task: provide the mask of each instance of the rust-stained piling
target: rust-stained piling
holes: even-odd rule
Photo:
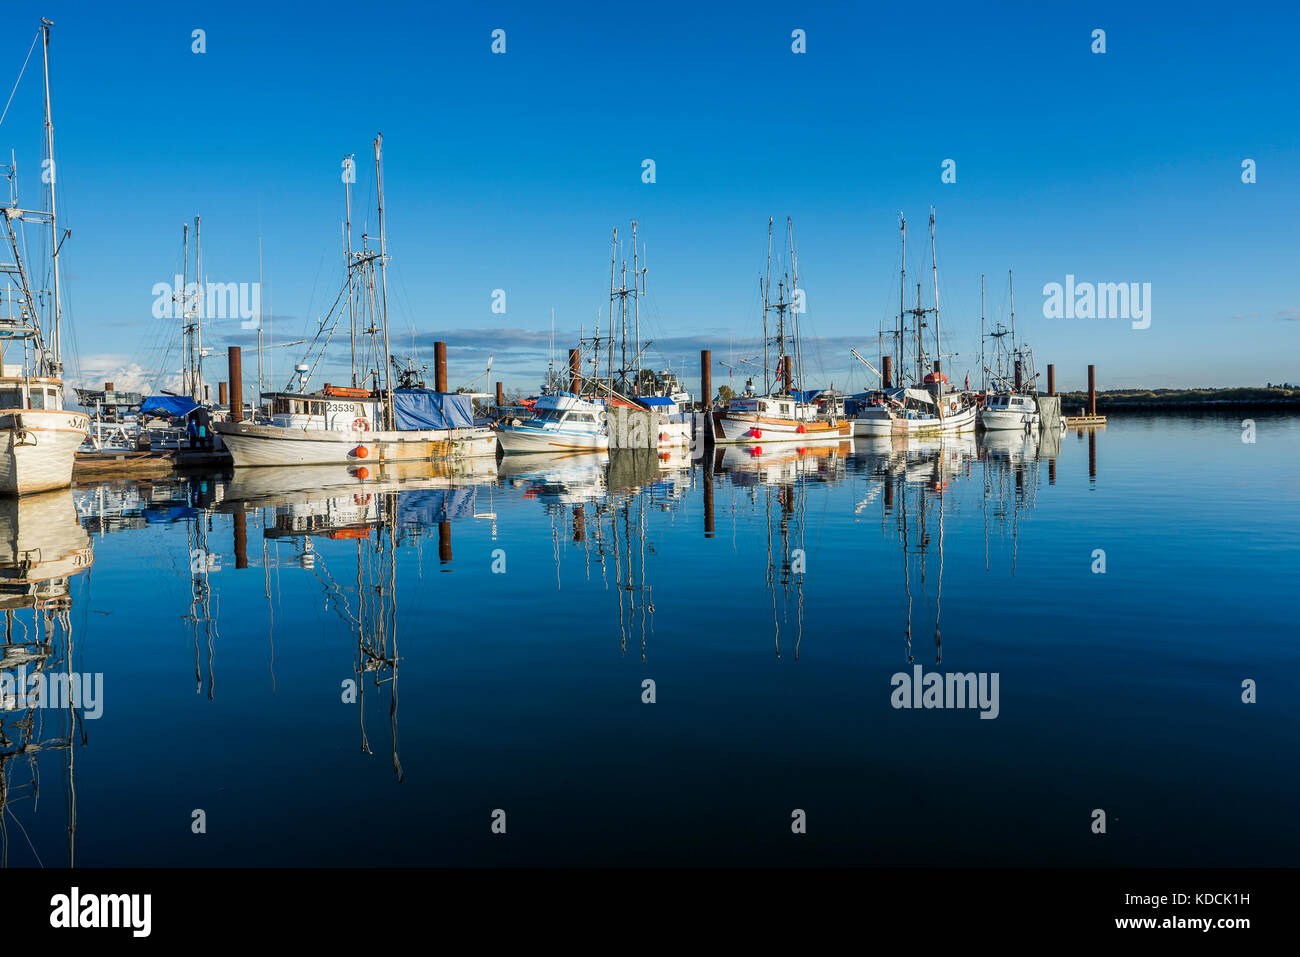
[[[792,372],[793,362],[793,357],[789,355],[785,355],[783,365],[783,378],[782,385],[787,390],[793,390],[793,376]]]
[[[444,393],[448,392],[447,381],[447,364],[446,343],[442,341],[435,341],[434,346],[435,384],[435,392]]]
[[[715,533],[715,515],[713,470],[706,464],[703,473],[704,528],[704,538],[713,538]]]
[[[236,565],[236,569],[244,569],[248,568],[246,514],[241,506],[233,514],[234,549]]]
[[[572,517],[572,541],[579,544],[585,540],[585,510],[583,504],[578,504],[574,506]]]
[[[1096,416],[1096,397],[1095,374],[1095,366],[1091,364],[1088,367],[1088,414],[1091,418]]]
[[[1048,364],[1047,369],[1047,392],[1048,396],[1056,396],[1055,381],[1055,371],[1054,364]]]
[[[711,350],[701,350],[701,407],[703,411],[708,412],[712,404],[711,355]]]
[[[228,346],[228,366],[231,401],[230,406],[230,422],[239,422],[243,420],[242,354],[240,346]]]
[[[438,552],[440,564],[450,564],[452,560],[451,523],[446,521],[438,523]]]
[[[1014,363],[1014,388],[1018,393],[1022,387],[1023,370],[1022,361],[1018,359]]]
[[[1096,457],[1096,432],[1095,428],[1088,428],[1088,435],[1089,459],[1089,474],[1090,480],[1095,482],[1097,470]]]
[[[111,392],[115,391],[114,383],[110,381],[106,381],[104,384],[104,392]]]
[[[569,391],[575,394],[580,394],[580,380],[581,376],[580,369],[580,354],[578,349],[572,348],[568,350],[569,379],[570,383]]]
[[[496,398],[496,405],[499,409],[505,405],[504,396],[503,383],[499,381],[495,382]]]
[[[881,379],[882,388],[887,389],[892,388],[892,356],[888,355],[881,356]]]
[[[227,406],[229,401],[228,394],[228,387],[227,382],[223,381],[218,383],[218,404],[222,406]]]

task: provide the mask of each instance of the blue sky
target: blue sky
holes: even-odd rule
[[[698,348],[754,355],[768,216],[794,218],[806,312],[806,384],[866,387],[870,377],[847,353],[852,344],[870,356],[878,324],[897,310],[898,212],[911,224],[910,270],[919,268],[927,209],[936,206],[944,346],[966,353],[949,365],[976,374],[980,273],[988,274],[988,317],[1007,315],[1007,269],[1015,269],[1017,328],[1064,388],[1080,387],[1092,361],[1102,387],[1229,385],[1300,380],[1300,290],[1297,285],[1300,137],[1292,40],[1300,15],[1280,4],[1136,9],[1128,4],[877,5],[853,4],[343,4],[11,3],[0,73],[7,96],[42,14],[55,21],[51,54],[61,215],[73,234],[62,253],[77,357],[66,356],[72,378],[141,385],[180,367],[174,320],[152,318],[152,286],[179,270],[181,224],[203,216],[205,274],[213,282],[256,282],[261,228],[264,302],[272,306],[276,340],[303,338],[330,306],[341,282],[342,155],[358,154],[357,206],[373,208],[370,141],[384,133],[393,348],[414,346],[428,362],[433,339],[448,339],[452,386],[475,378],[495,353],[492,379],[534,390],[545,369],[553,307],[560,350],[607,308],[610,229],[636,220],[648,253],[647,358],[698,375]],[[1151,283],[1152,325],[1137,331],[1124,319],[1044,319],[1042,287],[1070,274],[1080,281]],[[39,49],[0,129],[0,146],[17,151],[24,202],[37,203],[40,133]],[[229,320],[208,332],[215,346],[249,339]],[[274,349],[275,379],[284,380],[296,350]],[[491,54],[491,30],[506,30],[507,54]],[[491,313],[493,289],[507,291],[506,315]],[[1244,158],[1257,161],[1257,183],[1241,183]],[[1092,30],[1106,30],[1106,54],[1091,53]],[[792,30],[806,30],[807,53],[791,52]],[[956,160],[957,182],[941,183],[943,160]],[[191,52],[193,29],[205,30],[207,53]],[[644,158],[656,161],[656,183],[641,183]]]

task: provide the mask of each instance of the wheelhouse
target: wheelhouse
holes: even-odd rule
[[[51,378],[0,376],[0,410],[35,409],[61,411],[63,407],[63,385],[61,380]]]

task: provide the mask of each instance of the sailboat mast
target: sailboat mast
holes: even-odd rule
[[[900,307],[896,340],[896,366],[900,380],[903,375],[905,353],[903,345],[904,341],[904,335],[906,280],[906,221],[900,212],[901,251],[900,268]]]
[[[185,353],[182,374],[182,391],[187,395],[192,395],[192,372],[193,362],[192,335],[189,323],[188,290],[188,224],[183,224],[183,260],[182,283],[179,292],[181,304],[182,333]]]
[[[793,341],[794,345],[794,373],[791,378],[791,382],[786,383],[788,389],[793,390],[797,381],[799,389],[803,389],[802,366],[802,353],[797,290],[797,259],[793,236],[792,218],[787,216],[787,228],[791,270],[790,300],[792,304]]]
[[[612,390],[616,381],[613,372],[613,361],[615,334],[614,326],[615,318],[616,279],[617,259],[617,228],[615,227],[612,233],[611,256],[610,303],[608,352],[607,367],[608,386]]]
[[[200,224],[202,218],[195,215],[196,243],[196,290],[198,302],[196,310],[195,345],[195,371],[193,381],[194,394],[190,397],[196,402],[203,402],[202,361],[203,357],[202,346],[202,318],[205,302],[204,279],[202,269]]]
[[[357,333],[353,273],[353,259],[351,241],[350,209],[351,205],[351,175],[344,175],[345,195],[345,215],[344,236],[345,272],[348,289],[348,300],[350,328],[351,360],[351,386],[355,389],[358,385],[356,349]],[[355,170],[355,154],[348,154],[345,158],[345,170],[350,174]]]
[[[61,245],[58,236],[55,192],[56,172],[53,144],[53,133],[49,70],[49,50],[51,21],[42,17],[41,28],[43,36],[44,114],[45,139],[49,192],[49,209],[52,249],[53,313],[49,349],[51,354],[40,363],[49,373],[57,377],[62,376],[61,347],[61,301],[59,263],[59,249]]]
[[[634,360],[634,380],[631,395],[639,398],[641,377],[641,362],[640,358],[642,350],[639,329],[639,305],[640,291],[644,283],[644,267],[640,267],[637,240],[637,221],[632,221],[632,233],[634,268],[633,272],[634,348],[636,352]]]
[[[980,348],[980,369],[981,389],[982,393],[987,391],[984,350],[985,336],[985,278],[983,274],[981,276],[981,325]]]
[[[381,285],[381,294],[380,303],[384,342],[384,378],[386,395],[384,412],[385,428],[395,428],[394,401],[391,378],[391,357],[387,308],[386,269],[386,235],[384,214],[382,152],[382,134],[377,134],[374,143],[378,205],[378,224],[380,245],[379,258]]]
[[[932,260],[934,315],[936,346],[936,359],[940,364],[938,372],[942,370],[942,361],[943,357],[941,345],[940,320],[938,300],[937,269],[937,259],[935,245],[935,217],[934,208],[931,207],[929,220]]]

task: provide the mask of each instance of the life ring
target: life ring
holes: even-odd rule
[[[354,504],[360,506],[364,506],[369,504],[371,500],[371,494],[354,494]]]
[[[353,420],[352,426],[354,431],[360,431],[364,432],[369,431],[370,427],[369,420],[359,417]]]

